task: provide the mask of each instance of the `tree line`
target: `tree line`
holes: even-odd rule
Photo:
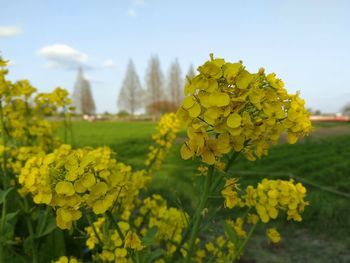
[[[183,96],[183,88],[184,80],[182,76],[181,69],[178,61],[176,58],[171,64],[167,75],[165,78],[162,71],[159,59],[157,56],[152,56],[149,61],[145,77],[145,83],[143,88],[133,62],[130,58],[127,69],[119,94],[117,104],[120,111],[125,111],[132,115],[138,110],[145,108],[146,112],[151,115],[158,115],[166,112],[175,111],[181,103]],[[186,76],[193,77],[194,75],[194,67],[191,65]]]
[[[183,90],[184,80],[178,60],[176,58],[172,63],[165,77],[163,73],[158,56],[152,56],[149,61],[145,76],[145,81],[144,86],[141,82],[134,65],[133,60],[129,60],[124,78],[118,95],[117,104],[119,112],[124,112],[133,115],[142,109],[148,114],[155,116],[168,112],[175,111],[181,103],[183,96]],[[77,114],[92,115],[96,113],[95,105],[89,82],[83,75],[81,67],[78,71],[77,80],[75,84],[72,98]],[[191,64],[186,75],[187,77],[193,77],[195,73]]]

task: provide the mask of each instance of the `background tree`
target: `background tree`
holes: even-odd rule
[[[350,116],[350,103],[346,104],[342,109],[342,114],[345,116]]]
[[[96,109],[95,104],[90,86],[89,82],[86,80],[85,80],[86,82],[82,90],[82,113],[85,115],[92,115],[96,113]]]
[[[73,95],[72,100],[73,98],[73,105],[74,105],[76,109],[76,113],[81,114],[85,114],[90,115],[95,114],[96,110],[95,104],[92,93],[89,81],[84,77],[82,68],[78,69],[77,79],[74,88]]]
[[[81,97],[82,99],[82,94],[83,76],[82,68],[79,68],[78,71],[76,82],[73,89],[72,98],[73,106],[75,107],[75,111],[77,114],[81,114],[82,112],[82,104]]]
[[[152,56],[150,59],[146,76],[147,98],[147,104],[151,104],[164,99],[164,90],[163,83],[164,78],[161,69],[159,60],[157,56]]]
[[[172,112],[176,112],[177,108],[178,110],[178,104],[177,106],[174,102],[167,100],[160,100],[153,103],[147,105],[146,111],[151,115],[155,116],[166,113]]]
[[[183,80],[181,76],[181,71],[180,66],[177,59],[171,64],[168,79],[168,84],[169,100],[178,107],[180,104],[183,98]]]
[[[195,75],[195,71],[193,65],[191,64],[189,68],[188,73],[187,72],[186,77],[190,78],[191,80]]]
[[[135,111],[143,106],[143,90],[141,86],[140,81],[132,61],[130,59],[127,69],[125,77],[119,94],[118,101],[118,107],[120,112],[124,110],[128,112],[132,115],[134,115]]]

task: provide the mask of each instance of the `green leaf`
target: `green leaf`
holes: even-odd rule
[[[151,263],[155,261],[155,260],[163,255],[165,255],[165,251],[162,249],[157,249],[151,252],[146,252],[140,253],[141,262],[144,263]]]
[[[0,190],[0,204],[2,204],[5,200],[7,196],[7,195],[15,188],[11,187],[5,190]]]
[[[40,234],[39,232],[36,236],[38,238],[45,236],[49,234],[57,228],[56,221],[54,217],[50,217],[46,223],[46,224]]]
[[[66,254],[66,249],[64,237],[64,233],[63,231],[56,228],[49,234],[45,237],[40,248],[42,260],[41,262],[51,262],[51,260],[55,258],[59,258],[61,256]]]
[[[165,251],[162,249],[158,249],[154,251],[150,254],[148,261],[148,263],[154,262],[154,260],[165,254]]]
[[[12,240],[14,236],[14,233],[15,225],[11,223],[7,222],[6,222],[4,226],[3,236],[8,240]]]
[[[155,244],[155,237],[158,231],[158,228],[156,227],[152,227],[152,228],[148,230],[146,234],[142,239],[143,243],[147,246],[151,246]]]
[[[32,250],[34,239],[32,236],[30,236],[26,238],[23,243],[23,246],[25,254],[30,255],[32,252]]]
[[[6,221],[8,222],[15,218],[20,211],[20,210],[15,211],[17,212],[7,213],[6,216]]]

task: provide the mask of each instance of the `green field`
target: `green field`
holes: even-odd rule
[[[285,179],[294,176],[297,180],[301,180],[309,190],[308,200],[310,204],[304,214],[304,221],[300,224],[276,222],[284,238],[281,244],[277,246],[269,246],[264,238],[262,230],[251,242],[246,252],[245,259],[251,262],[350,262],[350,124],[340,125],[317,125],[314,135],[295,145],[281,144],[272,148],[269,156],[255,162],[249,162],[240,158],[231,171],[232,175],[240,178],[241,184],[254,183],[264,177],[281,178]],[[149,146],[152,142],[151,135],[155,130],[155,123],[147,122],[73,122],[73,138],[68,141],[76,147],[85,146],[109,146],[117,152],[117,159],[138,168],[142,167]],[[198,163],[180,160],[179,147],[186,133],[182,131],[160,171],[156,172],[150,191],[162,193],[173,206],[177,203],[173,201],[180,199],[185,209],[191,209],[195,204],[199,191],[193,174]]]

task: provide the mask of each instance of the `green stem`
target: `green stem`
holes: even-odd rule
[[[111,212],[111,211],[108,210],[106,213],[108,217],[109,217],[116,229],[120,238],[121,238],[122,242],[122,246],[124,246],[125,238],[125,237],[120,228],[118,224],[114,218]],[[133,263],[134,262],[139,262],[138,255],[136,252],[136,257],[135,259],[135,254],[128,249],[127,252],[130,257]]]
[[[25,99],[25,113],[24,115],[26,124],[25,127],[25,131],[26,135],[25,142],[26,145],[30,145],[30,143],[34,143],[32,141],[32,136],[30,134],[29,129],[30,125],[29,120],[31,113],[30,114],[30,109],[28,103],[27,96]]]
[[[238,157],[241,152],[241,151],[237,152],[234,152],[229,159],[227,164],[224,170],[224,172],[226,172],[227,173],[233,164],[234,162]]]
[[[150,162],[146,168],[146,172],[149,172],[152,168],[152,167],[154,164],[160,152],[160,148],[158,148],[156,153],[154,157]]]
[[[6,129],[4,119],[3,109],[2,105],[2,101],[0,99],[0,112],[1,130],[2,140],[4,149],[3,156],[2,173],[3,171],[3,191],[7,190],[7,164],[6,145],[7,145],[6,140],[6,136],[5,131]],[[0,234],[2,235],[4,230],[6,217],[6,198],[4,198],[2,209],[2,213],[0,225]],[[4,262],[4,260],[5,244],[1,243],[0,246],[0,262]]]
[[[94,233],[96,236],[97,240],[98,240],[100,245],[103,246],[103,244],[102,240],[98,234],[94,224],[91,219],[90,215],[89,216],[88,213],[86,217],[89,224],[92,228]]]
[[[64,120],[64,142],[66,145],[68,138],[68,128],[66,114],[66,108],[64,105],[64,112],[63,110]]]
[[[227,173],[233,164],[234,162],[238,157],[240,153],[241,152],[234,152],[229,159],[224,170],[225,173]],[[219,186],[222,181],[223,177],[219,174],[215,179],[211,186],[210,191],[211,193],[215,191],[218,186]]]
[[[6,217],[6,197],[3,202],[2,211],[0,226],[0,233],[2,236],[4,229]],[[5,245],[6,244],[2,243],[0,245],[0,262],[4,262],[5,260],[4,255],[4,251]]]
[[[109,211],[107,211],[107,215],[111,220],[115,227],[118,233],[118,234],[122,241],[122,244],[124,244],[125,238],[118,224],[115,220],[111,212]]]
[[[33,228],[33,226],[29,210],[28,206],[28,202],[26,198],[24,198],[24,212],[29,215],[25,216],[25,219],[29,234],[29,238],[31,239],[32,243],[32,261],[33,263],[37,263],[38,261],[38,251],[36,242],[35,238],[35,234]]]
[[[238,259],[247,243],[250,239],[252,235],[255,230],[258,223],[256,223],[256,224],[252,226],[249,232],[247,237],[246,238],[239,247],[237,251],[234,255],[232,263],[233,263]]]
[[[50,208],[51,207],[47,206],[45,211],[44,218],[41,225],[40,224],[39,232],[37,232],[41,235],[45,228],[47,221],[50,209]]]
[[[152,168],[152,167],[156,161],[159,154],[161,150],[162,147],[163,149],[163,146],[158,145],[157,151],[154,157],[146,168],[146,171],[149,172]],[[165,141],[166,140],[168,135],[168,131],[164,136]]]
[[[200,202],[195,212],[192,230],[190,236],[189,243],[189,247],[186,259],[186,262],[190,262],[191,257],[194,249],[195,242],[199,232],[199,228],[201,223],[202,217],[202,212],[205,207],[207,203],[208,197],[210,193],[210,187],[211,181],[214,171],[214,166],[210,166],[209,169],[208,174],[205,179],[205,183],[201,198],[200,197]]]
[[[6,190],[7,188],[7,159],[6,148],[7,144],[6,135],[5,133],[6,129],[4,118],[3,108],[2,106],[2,102],[0,99],[0,114],[1,130],[2,140],[4,149],[3,156],[3,162],[2,169],[4,177],[3,178],[3,189]]]
[[[32,241],[32,261],[33,263],[37,263],[38,261],[37,247],[36,245],[34,233],[32,223],[30,217],[27,216],[26,218],[26,222],[29,234],[29,237]]]

